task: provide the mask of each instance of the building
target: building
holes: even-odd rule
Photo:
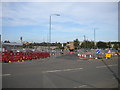
[[[75,49],[74,42],[75,41],[70,41],[69,43],[68,41],[65,48],[68,49]]]
[[[3,50],[7,50],[18,49],[22,49],[23,48],[23,44],[21,43],[12,42],[8,43],[2,43],[2,46]]]
[[[60,47],[56,46],[49,46],[51,47],[45,46],[34,46],[34,49],[39,49],[37,50],[42,49],[50,49],[48,48],[52,49],[56,49]]]

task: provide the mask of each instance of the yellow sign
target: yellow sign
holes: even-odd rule
[[[109,58],[111,57],[111,53],[106,53],[106,57],[110,57]]]

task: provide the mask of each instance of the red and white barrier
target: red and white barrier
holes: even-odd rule
[[[89,59],[93,59],[91,54],[89,57]]]
[[[86,55],[85,54],[83,58],[86,59]]]
[[[80,57],[80,54],[78,54],[78,57]]]

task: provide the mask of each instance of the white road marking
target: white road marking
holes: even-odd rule
[[[105,66],[98,66],[95,68],[103,68],[108,66],[103,65]],[[117,64],[112,64],[114,65],[107,65],[110,66],[117,66]]]
[[[76,68],[74,69],[69,69],[57,70],[45,71],[43,71],[43,73],[56,72],[68,71],[79,70],[84,68]]]
[[[12,74],[2,74],[1,76],[0,74],[1,78],[3,76],[10,76]]]
[[[88,86],[86,85],[80,85],[82,86],[74,87],[75,88],[80,88]]]

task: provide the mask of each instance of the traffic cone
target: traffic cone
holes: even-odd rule
[[[89,57],[89,59],[93,59],[91,54]]]

